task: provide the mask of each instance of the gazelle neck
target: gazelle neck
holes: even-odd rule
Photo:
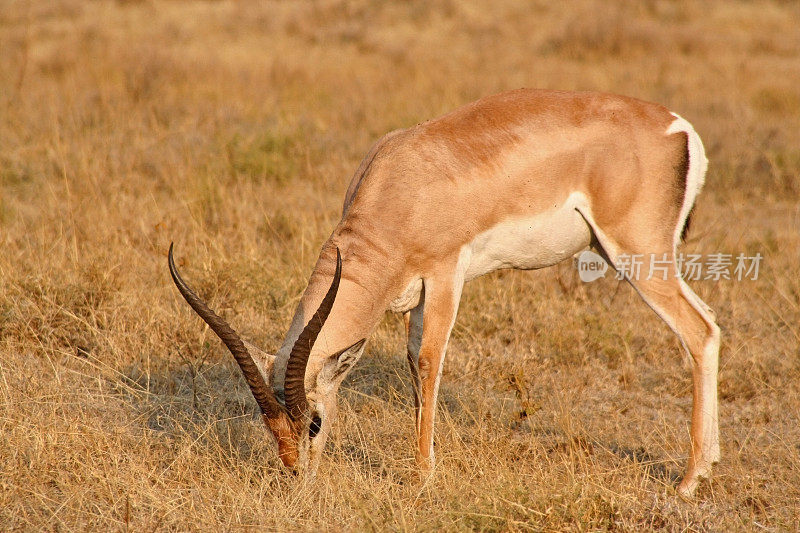
[[[370,264],[365,256],[352,254],[345,243],[335,242],[332,238],[325,244],[296,310],[291,325],[277,354],[273,371],[272,386],[279,398],[283,398],[285,374],[290,353],[303,328],[319,307],[331,283],[335,269],[336,245],[340,247],[343,263],[341,280],[333,307],[316,341],[309,357],[306,376],[316,375],[325,359],[329,356],[361,339],[368,338],[380,320],[388,305],[386,278],[373,275],[381,270]]]

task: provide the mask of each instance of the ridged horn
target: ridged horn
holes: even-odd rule
[[[330,312],[335,300],[341,277],[342,263],[340,251],[337,246],[336,267],[332,283],[319,307],[298,338],[293,347],[287,365],[284,386],[284,391],[287,409],[292,420],[297,420],[306,412],[308,405],[305,389],[305,374],[310,353],[319,333],[323,326]]]
[[[224,319],[217,315],[184,281],[177,270],[173,257],[173,244],[171,243],[169,248],[168,261],[171,277],[183,297],[195,311],[209,326],[228,348],[237,362],[253,395],[263,414],[270,418],[276,418],[285,410],[278,402],[270,386],[268,386],[241,338]]]

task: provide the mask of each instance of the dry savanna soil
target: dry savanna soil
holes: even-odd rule
[[[800,530],[800,49],[800,4],[792,1],[454,1],[152,1],[2,0],[0,4],[0,530],[536,530]],[[690,284],[716,311],[723,332],[719,390],[722,461],[692,503],[681,502],[673,492],[689,454],[690,372],[678,341],[627,285],[610,277],[582,284],[572,263],[534,272],[501,271],[467,284],[444,370],[436,431],[437,469],[423,482],[414,467],[412,407],[401,317],[387,314],[340,394],[340,416],[316,481],[303,483],[283,471],[244,380],[224,347],[180,299],[168,276],[165,251],[174,239],[183,274],[239,331],[268,350],[278,348],[323,240],[338,220],[347,182],[371,143],[389,130],[412,125],[482,96],[519,87],[609,91],[663,103],[692,122],[704,141],[711,165],[683,253],[762,254],[758,279],[696,280]]]

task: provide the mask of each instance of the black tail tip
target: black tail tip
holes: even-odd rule
[[[685,242],[688,236],[690,229],[694,207],[689,212],[686,219],[680,235],[680,241]]]

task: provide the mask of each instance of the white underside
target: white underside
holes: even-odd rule
[[[572,256],[589,245],[591,240],[591,229],[578,211],[578,206],[586,203],[584,195],[576,192],[570,195],[564,203],[533,217],[503,221],[479,235],[461,248],[456,277],[467,281],[496,270],[513,268],[527,270],[543,268],[554,265]],[[396,299],[391,302],[390,309],[395,312],[406,312],[418,305],[423,279],[416,276]]]
[[[574,193],[561,205],[534,217],[505,221],[480,234],[470,243],[465,246],[469,251],[469,259],[464,277],[467,281],[496,270],[511,268],[527,270],[543,268],[554,265],[570,257],[590,244],[591,238],[590,228],[576,209],[579,193]]]

